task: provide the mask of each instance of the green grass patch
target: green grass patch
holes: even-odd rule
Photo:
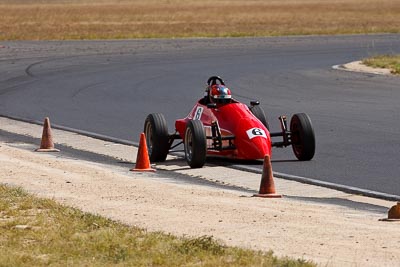
[[[151,233],[139,228],[129,226],[95,215],[83,212],[77,209],[61,205],[52,200],[38,198],[25,192],[21,189],[0,185],[0,266],[145,266],[272,266],[316,266],[306,261],[275,257],[272,252],[262,252],[224,246],[210,236],[204,236],[197,238],[181,238],[158,232]]]
[[[393,74],[400,74],[400,55],[377,55],[363,60],[362,63],[368,66],[378,68],[383,68],[390,69]]]

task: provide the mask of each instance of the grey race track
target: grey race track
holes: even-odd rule
[[[366,36],[340,36],[212,39],[102,41],[40,42],[0,42],[0,115],[40,121],[48,115],[55,124],[131,141],[137,141],[147,113],[159,112],[164,113],[172,133],[174,120],[186,116],[196,100],[203,95],[206,79],[212,75],[219,75],[223,77],[237,99],[246,102],[252,99],[259,99],[269,118],[272,131],[280,130],[277,117],[283,113],[290,117],[293,113],[306,112],[311,117],[317,137],[317,150],[314,160],[307,162],[296,161],[291,149],[274,149],[272,158],[274,171],[396,195],[400,195],[400,113],[399,109],[400,91],[400,78],[348,72],[331,69],[333,65],[341,64],[379,53],[400,53],[400,35],[370,35]]]

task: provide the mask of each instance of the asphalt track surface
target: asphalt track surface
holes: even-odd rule
[[[237,99],[244,102],[257,98],[270,119],[271,131],[279,131],[278,116],[284,114],[290,118],[293,113],[305,112],[311,117],[316,135],[317,143],[316,155],[311,162],[297,162],[290,148],[273,150],[273,170],[278,172],[396,195],[400,195],[400,112],[399,108],[400,92],[400,78],[333,70],[332,66],[383,53],[400,53],[400,35],[369,35],[365,36],[338,36],[211,39],[101,41],[41,42],[0,42],[0,115],[21,118],[27,120],[41,121],[48,115],[55,124],[137,143],[147,113],[162,112],[168,120],[170,132],[174,131],[174,119],[185,117],[195,103],[203,94],[207,78],[212,75],[219,75],[223,77]],[[261,168],[261,164],[254,164],[254,168]]]

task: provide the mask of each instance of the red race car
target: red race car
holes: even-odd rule
[[[165,161],[168,153],[174,148],[183,143],[186,160],[191,168],[201,168],[205,163],[207,156],[219,156],[236,159],[251,160],[264,159],[265,155],[271,155],[271,147],[285,147],[292,145],[295,156],[302,161],[311,160],[315,152],[315,134],[309,116],[304,113],[294,114],[290,121],[290,128],[287,127],[286,116],[280,116],[281,131],[276,133],[270,133],[267,117],[257,101],[250,101],[250,107],[232,98],[230,90],[225,85],[224,81],[218,76],[213,76],[208,79],[205,95],[196,103],[186,118],[175,120],[175,134],[169,134],[167,124],[163,115],[159,113],[149,114],[145,121],[144,128],[150,161],[155,162]],[[272,137],[283,137],[282,141],[272,143]],[[181,141],[174,145],[175,140]]]

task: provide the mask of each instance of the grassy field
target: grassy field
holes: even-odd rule
[[[144,230],[128,226],[97,216],[82,212],[76,209],[60,205],[51,200],[41,199],[28,194],[19,188],[11,188],[0,184],[0,266],[146,266],[289,266],[316,266],[303,260],[278,259],[270,253],[265,253],[229,247],[220,244],[211,237],[204,236],[192,239],[175,237],[160,233],[148,233]]]
[[[203,37],[254,36],[297,35],[322,34],[393,33],[400,33],[400,1],[385,0],[229,0],[122,0],[0,0],[0,40],[35,40],[100,39],[140,38]]]
[[[400,73],[400,55],[379,55],[366,59],[362,61],[365,65],[377,68],[386,68],[390,69],[393,74],[395,74],[399,75]]]

